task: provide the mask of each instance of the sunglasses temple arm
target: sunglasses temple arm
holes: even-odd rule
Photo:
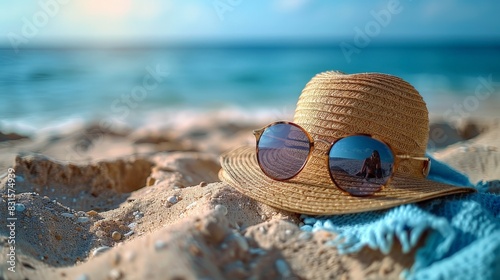
[[[416,157],[408,155],[397,155],[398,158],[403,159],[411,159],[416,160],[423,161],[423,165],[422,172],[425,178],[426,177],[427,177],[430,171],[431,166],[431,162],[430,158],[426,157]]]
[[[431,160],[427,157],[416,157],[408,155],[397,155],[398,158],[403,159],[411,159],[423,161],[428,161]]]

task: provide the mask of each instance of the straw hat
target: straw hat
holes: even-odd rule
[[[389,144],[395,154],[401,154],[424,157],[427,145],[429,126],[428,113],[425,102],[413,86],[398,77],[378,73],[346,74],[330,71],[319,74],[312,78],[303,90],[298,101],[293,122],[301,126],[315,139],[322,139],[332,142],[336,139],[354,134],[369,134]],[[271,206],[293,212],[316,215],[325,214],[344,214],[384,209],[403,204],[421,201],[446,195],[475,191],[470,188],[449,185],[427,180],[422,173],[422,161],[412,160],[400,160],[391,181],[380,191],[368,197],[354,197],[340,190],[331,180],[325,161],[325,154],[329,146],[318,142],[310,159],[299,175],[289,181],[276,181],[266,176],[261,170],[257,162],[255,145],[237,148],[220,156],[222,168],[219,174],[220,179],[246,195]]]

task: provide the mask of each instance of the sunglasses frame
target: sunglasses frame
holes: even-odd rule
[[[327,156],[326,163],[329,175],[331,180],[338,189],[352,196],[368,196],[380,191],[386,187],[392,179],[399,165],[402,160],[418,160],[423,162],[422,173],[424,177],[428,176],[430,170],[431,162],[430,158],[409,155],[405,154],[399,155],[395,153],[391,145],[384,141],[384,140],[370,134],[353,134],[336,139],[332,142],[322,139],[315,139],[303,128],[297,124],[287,121],[278,121],[269,124],[262,128],[252,131],[256,139],[256,152],[258,165],[265,175],[274,180],[279,181],[285,181],[290,180],[299,175],[307,164],[312,155],[315,148],[315,142],[321,142],[327,144],[329,147],[325,154]],[[389,179],[376,192],[366,195],[355,195],[345,190],[339,186],[333,177],[330,167],[330,162],[329,155],[334,145],[340,140],[352,136],[366,136],[378,141],[386,145],[392,153],[394,160],[394,162]],[[275,178],[266,172],[262,166],[258,156],[259,150],[259,144],[261,137],[266,129],[277,124],[287,124],[299,128],[307,136],[309,143],[309,151],[306,159],[301,167],[294,175],[287,178]]]

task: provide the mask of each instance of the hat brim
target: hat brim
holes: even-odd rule
[[[257,162],[255,147],[244,146],[221,155],[221,162],[222,168],[219,174],[219,178],[244,194],[256,200],[277,208],[298,213],[314,215],[329,215],[354,213],[385,209],[404,204],[417,202],[452,194],[475,192],[473,188],[459,187],[428,180],[424,178],[410,177],[404,174],[395,173],[391,181],[380,191],[370,196],[364,197],[357,197],[347,194],[336,187],[333,182],[327,185],[323,182],[315,182],[309,179],[297,177],[293,180],[287,181],[276,181],[266,176],[261,170]]]

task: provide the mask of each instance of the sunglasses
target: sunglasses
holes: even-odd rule
[[[388,144],[369,135],[363,134],[357,134],[337,139],[333,142],[320,139],[313,139],[306,130],[294,123],[281,121],[272,123],[261,129],[255,130],[254,134],[256,138],[257,160],[261,170],[273,180],[282,181],[290,180],[299,174],[305,166],[311,156],[315,146],[315,142],[322,142],[329,145],[327,162],[330,178],[338,188],[353,196],[369,196],[382,189],[389,181],[397,168],[397,164],[402,160],[414,160],[423,161],[422,174],[426,177],[430,169],[430,159],[426,157],[416,157],[408,155],[397,155]]]

